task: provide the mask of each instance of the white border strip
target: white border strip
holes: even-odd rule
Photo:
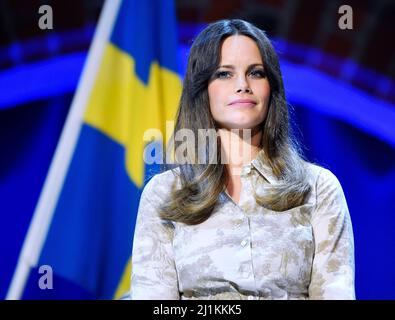
[[[54,212],[63,184],[79,135],[82,126],[84,114],[86,107],[105,48],[110,36],[121,4],[121,0],[106,0],[101,13],[98,24],[87,59],[87,61],[83,69],[76,94],[71,105],[69,113],[57,147],[46,179],[23,245],[18,261],[6,298],[8,300],[12,300],[21,299],[30,272],[30,268],[37,265],[53,216]]]

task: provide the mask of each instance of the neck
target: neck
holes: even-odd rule
[[[250,163],[257,155],[261,149],[262,130],[258,127],[249,130],[247,129],[242,129],[238,130],[236,129],[231,130],[227,129],[219,129],[218,131],[221,141],[221,157],[222,163],[224,163],[228,172],[232,175],[236,174],[241,171],[241,168],[245,165]]]

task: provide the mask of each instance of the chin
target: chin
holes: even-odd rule
[[[221,127],[229,130],[235,129],[234,130],[248,129],[252,129],[251,130],[256,127],[256,126],[260,124],[260,122],[255,123],[255,122],[253,123],[227,123],[223,125],[221,125]]]

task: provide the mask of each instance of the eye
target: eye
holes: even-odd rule
[[[231,77],[231,72],[227,71],[217,71],[215,74],[215,78],[222,79],[226,79]]]
[[[264,70],[262,69],[255,69],[251,71],[250,74],[253,78],[266,78],[266,74]]]

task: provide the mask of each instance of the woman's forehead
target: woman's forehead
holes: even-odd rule
[[[262,63],[262,59],[260,51],[255,41],[249,37],[242,35],[232,35],[224,40],[221,47],[221,64],[230,64],[239,63],[247,61],[251,64],[257,64]]]

